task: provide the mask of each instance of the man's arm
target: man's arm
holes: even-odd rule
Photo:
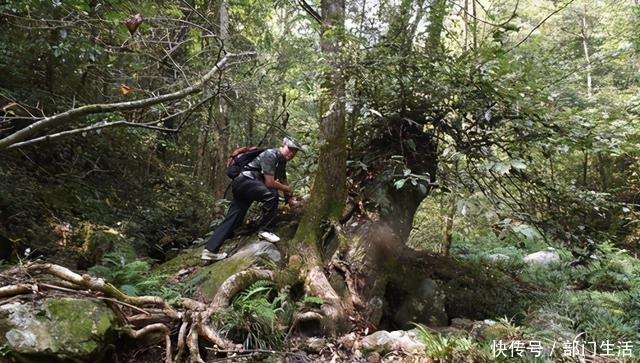
[[[291,188],[287,185],[275,179],[273,175],[266,175],[265,173],[264,178],[264,182],[266,187],[270,189],[277,189],[281,191],[286,195],[290,195],[291,193]]]
[[[286,168],[287,161],[281,161],[277,163],[276,168],[275,177],[276,181],[280,182],[280,183],[288,186]],[[284,199],[285,203],[289,203],[293,195],[292,191],[291,190],[288,192],[284,192]]]

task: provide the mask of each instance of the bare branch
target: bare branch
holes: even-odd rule
[[[320,24],[322,23],[322,19],[320,14],[309,4],[304,0],[297,0],[298,3],[303,9],[306,12],[315,20]]]
[[[183,98],[192,94],[202,91],[206,83],[216,74],[226,68],[231,59],[238,58],[253,57],[256,52],[247,52],[238,54],[227,54],[217,62],[213,68],[193,84],[178,91],[158,96],[132,101],[108,104],[97,104],[87,105],[69,110],[52,116],[46,117],[0,140],[0,150],[8,148],[14,144],[25,141],[39,132],[45,129],[74,119],[92,114],[131,110],[154,105]]]
[[[518,47],[522,44],[541,26],[548,20],[553,16],[566,8],[574,2],[574,0],[570,0],[563,4],[562,4],[556,9],[547,15],[546,17],[533,27],[527,35],[517,43],[510,48],[504,52],[507,53]]]
[[[190,110],[183,110],[177,113],[167,116],[157,121],[153,121],[145,123],[139,123],[127,121],[101,122],[86,127],[63,131],[56,133],[35,138],[20,142],[15,143],[7,147],[8,149],[21,147],[27,145],[44,141],[49,141],[61,137],[81,133],[98,130],[109,127],[123,126],[144,128],[158,131],[171,132],[178,132],[182,124],[176,128],[168,128],[157,126],[158,123],[162,123],[163,121],[187,112]]]

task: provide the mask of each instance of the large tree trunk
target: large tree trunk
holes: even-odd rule
[[[340,205],[339,200],[333,199],[332,204],[327,204],[335,194],[336,187],[332,182],[338,165],[332,164],[332,158],[320,162],[320,169],[325,165],[329,169],[320,173],[314,183],[312,198],[296,235],[293,256],[299,254],[303,262],[301,271],[307,294],[323,298],[324,318],[318,323],[330,333],[335,329],[353,328],[346,324],[345,316],[363,326],[377,328],[386,321],[399,325],[409,314],[392,317],[385,310],[399,302],[389,303],[389,292],[415,291],[427,281],[423,279],[405,279],[406,276],[424,275],[424,255],[414,253],[405,246],[411,230],[415,213],[422,200],[426,197],[435,178],[436,164],[436,144],[430,134],[424,132],[419,122],[407,123],[405,118],[414,116],[405,115],[385,120],[373,127],[383,132],[356,154],[365,156],[361,161],[368,166],[366,172],[350,175],[352,194],[359,199],[350,201],[349,212],[344,213],[341,219],[330,213],[332,206]],[[443,300],[440,308],[423,314],[430,323],[446,324]],[[399,188],[396,180],[407,177],[406,170],[411,170],[411,179]],[[334,146],[323,151],[330,155],[337,148]],[[397,311],[409,311],[400,307]]]
[[[320,124],[320,144],[318,168],[311,191],[311,197],[297,237],[308,243],[314,244],[320,239],[322,231],[321,224],[326,221],[337,220],[341,215],[346,201],[346,152],[345,107],[344,103],[345,89],[339,60],[340,56],[338,45],[342,31],[344,19],[344,0],[326,0],[322,2],[321,47],[324,58],[328,61],[323,88],[323,93],[320,97],[320,112],[322,116]]]
[[[413,323],[422,323],[431,326],[446,326],[452,318],[461,317],[482,319],[501,314],[519,299],[511,278],[484,265],[456,261],[448,256],[431,254],[410,249],[406,245],[417,208],[428,195],[436,180],[437,160],[437,141],[422,128],[425,121],[419,114],[406,114],[380,121],[375,130],[385,130],[370,141],[366,150],[356,150],[356,155],[365,155],[360,161],[367,166],[366,170],[349,175],[351,196],[358,199],[350,200],[351,212],[337,228],[337,232],[324,241],[323,254],[328,257],[326,266],[332,286],[340,298],[344,312],[359,328],[384,329],[410,328]],[[406,170],[410,170],[409,180],[401,186],[397,181],[407,177]]]
[[[405,245],[411,231],[415,213],[421,202],[428,194],[436,176],[436,143],[429,134],[424,132],[419,123],[407,123],[404,116],[382,121],[376,128],[384,131],[365,148],[357,153],[365,156],[361,161],[367,165],[366,172],[350,175],[352,189],[350,194],[359,198],[351,201],[352,209],[348,219],[343,220],[342,234],[325,244],[325,254],[332,257],[329,263],[332,281],[348,286],[341,298],[351,304],[346,306],[361,313],[359,317],[366,326],[378,328],[390,320],[402,326],[402,317],[386,317],[390,307],[397,303],[392,301],[399,291],[417,291],[424,280],[416,276],[423,276],[428,279],[424,261],[426,255],[411,250]],[[438,324],[446,323],[445,311],[433,311],[422,314],[429,320],[435,316]],[[396,181],[406,177],[405,170],[410,170],[412,176],[424,176],[426,179],[414,178],[415,186],[410,179],[400,188]],[[414,321],[420,321],[418,316]],[[390,295],[390,291],[397,292]]]
[[[345,108],[344,104],[345,88],[341,72],[339,42],[343,32],[345,0],[323,0],[321,4],[322,11],[321,28],[321,48],[324,58],[328,62],[322,94],[320,98],[320,109],[322,117],[320,124],[320,144],[318,168],[311,191],[311,197],[295,237],[293,249],[302,260],[304,268],[301,272],[301,277],[304,281],[307,294],[321,297],[325,303],[322,308],[323,318],[320,323],[323,329],[333,333],[344,317],[343,308],[339,297],[325,276],[323,259],[318,245],[327,226],[337,223],[343,211],[346,198],[346,151]]]

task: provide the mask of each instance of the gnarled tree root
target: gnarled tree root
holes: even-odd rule
[[[51,289],[84,295],[91,295],[108,302],[127,323],[126,326],[143,326],[138,329],[129,327],[125,329],[126,334],[136,340],[152,333],[164,335],[166,353],[164,362],[169,363],[179,359],[188,351],[188,361],[194,363],[203,363],[198,346],[199,337],[206,340],[219,350],[227,352],[241,350],[242,346],[236,344],[217,333],[209,324],[212,315],[228,305],[232,297],[258,280],[273,279],[273,273],[267,270],[251,269],[235,274],[225,281],[211,303],[207,304],[186,298],[179,302],[180,312],[159,296],[129,296],[102,279],[76,273],[65,267],[50,263],[33,262],[19,266],[2,274],[9,280],[16,280],[15,284],[0,287],[0,298],[13,298],[36,293],[42,293]],[[172,356],[171,326],[180,326],[177,336],[176,353]],[[39,281],[37,277],[43,274],[56,277],[56,282],[47,277],[46,283]],[[135,313],[127,315],[116,306],[127,308]],[[23,278],[19,280],[10,276],[28,276],[29,283],[25,283]]]

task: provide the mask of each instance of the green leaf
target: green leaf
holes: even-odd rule
[[[400,179],[395,182],[394,185],[396,189],[401,189],[404,185],[405,184],[407,179]]]
[[[413,139],[409,139],[405,141],[408,147],[409,147],[412,152],[415,152],[416,150],[416,145]]]

